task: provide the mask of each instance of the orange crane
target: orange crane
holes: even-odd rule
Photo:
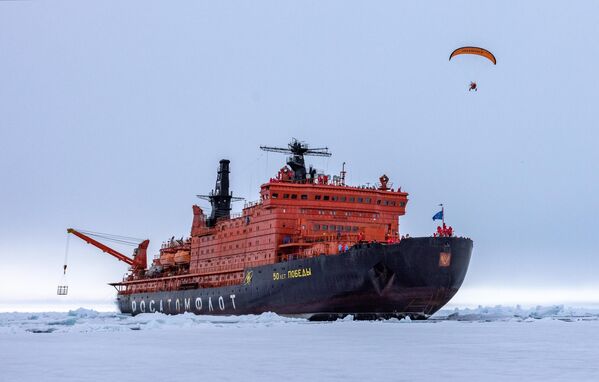
[[[147,249],[149,244],[149,240],[143,240],[134,251],[134,255],[132,259],[88,236],[89,233],[86,234],[72,228],[68,228],[66,232],[76,236],[88,243],[111,255],[119,260],[124,262],[130,266],[134,272],[141,272],[145,270],[147,265]],[[65,272],[66,270],[66,264],[65,266]]]

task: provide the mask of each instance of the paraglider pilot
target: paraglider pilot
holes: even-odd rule
[[[475,82],[471,82],[470,84],[469,91],[473,91],[471,90],[477,91],[477,84]]]

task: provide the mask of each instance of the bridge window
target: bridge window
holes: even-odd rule
[[[404,202],[400,202],[400,207],[405,207],[406,203]]]
[[[321,200],[321,195],[315,195],[315,200]]]
[[[278,198],[278,193],[274,193],[270,196],[274,199]]]
[[[314,224],[313,229],[313,230],[318,231],[320,229],[320,225],[318,224]]]
[[[369,203],[368,204],[371,202],[371,198],[366,198],[365,201],[365,203]]]
[[[323,199],[323,200],[328,201],[329,200],[329,196],[327,195],[325,195]]]
[[[381,204],[381,200],[379,200],[381,199],[377,200],[377,205],[380,205]]]
[[[338,197],[336,196],[332,196],[331,199],[333,201],[337,201],[338,199]]]
[[[288,194],[283,194],[283,198],[285,199],[289,199],[290,195]]]
[[[323,231],[324,231],[328,230],[328,226],[326,225],[322,225],[321,227]]]
[[[357,202],[359,203],[363,203],[363,198],[362,197],[358,197]]]
[[[349,197],[349,202],[353,203],[354,201],[355,203],[355,197]]]
[[[301,196],[301,200],[307,200],[308,198],[309,197],[305,194],[302,194]]]
[[[297,199],[297,194],[292,194],[291,197],[291,199]]]
[[[346,196],[341,196],[339,200],[342,202],[346,202]]]

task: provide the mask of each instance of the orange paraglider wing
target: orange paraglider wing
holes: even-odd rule
[[[451,60],[455,56],[463,54],[467,54],[478,55],[484,57],[488,59],[496,65],[496,59],[494,55],[489,51],[485,49],[478,47],[474,47],[469,46],[465,47],[461,47],[453,51],[448,59]]]

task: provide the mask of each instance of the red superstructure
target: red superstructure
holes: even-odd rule
[[[219,222],[213,227],[206,227],[205,218],[200,207],[194,206],[194,219],[191,238],[191,254],[190,273],[202,274],[212,283],[239,282],[249,262],[252,266],[285,261],[291,258],[316,256],[322,254],[336,254],[359,241],[399,241],[399,226],[398,217],[404,214],[407,197],[406,193],[382,189],[371,189],[325,184],[298,184],[281,181],[272,181],[261,186],[260,201],[245,207],[239,217]]]
[[[287,149],[263,148],[272,151],[288,152],[293,154],[276,176],[260,187],[260,200],[245,205],[241,213],[234,216],[230,215],[230,203],[233,198],[229,191],[229,160],[221,160],[215,191],[204,197],[212,203],[212,212],[209,217],[198,205],[193,205],[193,220],[190,238],[173,239],[164,244],[149,270],[143,274],[134,272],[123,282],[114,284],[121,294],[202,288],[241,284],[244,280],[244,270],[251,267],[322,255],[339,254],[358,242],[384,242],[391,243],[399,241],[399,217],[404,215],[408,194],[389,187],[389,178],[385,175],[381,176],[377,186],[363,186],[353,187],[345,184],[345,170],[338,176],[332,177],[317,173],[312,169],[305,171],[303,155],[331,155],[324,149],[310,149],[294,140]]]

